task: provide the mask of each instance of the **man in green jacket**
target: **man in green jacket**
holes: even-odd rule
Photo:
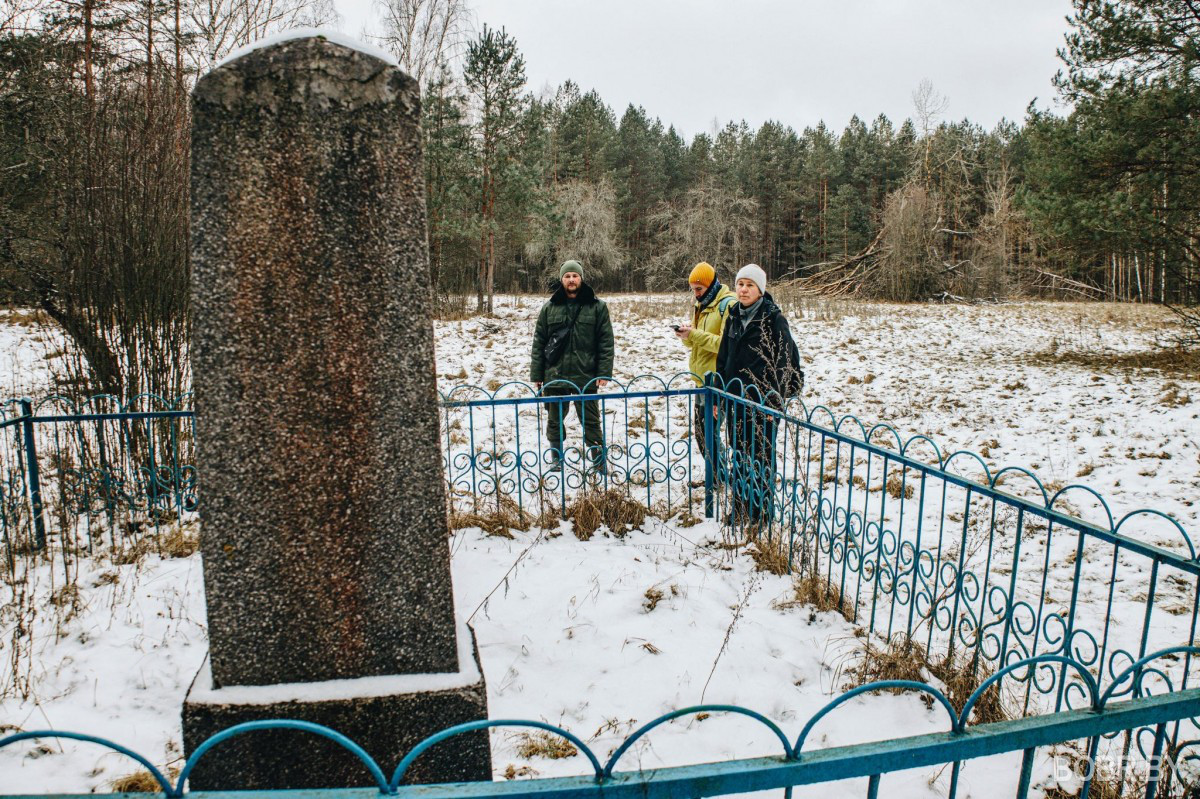
[[[560,267],[558,287],[539,313],[533,339],[530,379],[543,396],[566,396],[583,393],[597,393],[603,389],[612,375],[615,345],[613,331],[607,306],[583,280],[583,268],[579,262],[569,259]],[[564,417],[568,411],[567,405],[572,404],[583,424],[587,456],[597,474],[605,471],[605,446],[599,401],[549,403],[546,433],[550,448],[549,461],[551,468],[559,468],[562,462],[564,427]],[[546,347],[560,329],[559,337],[565,335],[565,344],[560,355],[551,364],[547,358]]]
[[[676,328],[676,334],[689,350],[689,368],[698,385],[703,385],[705,374],[716,371],[716,361],[725,322],[730,306],[736,305],[736,297],[732,290],[719,282],[712,266],[706,262],[700,262],[692,270],[688,279],[695,301],[692,322]],[[702,457],[706,452],[705,431],[705,404],[702,398],[697,398],[695,405],[693,430]]]

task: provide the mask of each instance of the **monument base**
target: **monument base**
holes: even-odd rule
[[[322,682],[214,688],[207,658],[190,687],[183,709],[183,743],[188,756],[210,736],[242,722],[273,719],[293,719],[321,724],[347,736],[374,758],[388,779],[402,757],[426,737],[454,725],[487,718],[486,689],[473,631],[461,623],[457,632],[460,669],[454,673],[381,676]],[[371,786],[375,783],[363,762],[340,745],[313,733],[294,730],[262,730],[245,733],[218,744],[203,757],[189,776],[191,790],[262,790]],[[488,731],[480,730],[457,736],[428,749],[407,772],[405,784],[492,780]]]

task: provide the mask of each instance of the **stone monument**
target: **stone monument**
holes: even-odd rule
[[[209,658],[191,686],[183,711],[184,745],[189,753],[211,734],[243,721],[286,717],[326,724],[361,744],[387,772],[420,739],[454,724],[486,718],[486,692],[472,633],[454,615],[434,367],[418,85],[381,57],[332,40],[336,35],[296,35],[231,59],[202,77],[193,93],[191,237],[194,382],[198,456],[203,476],[201,540],[210,642]],[[202,760],[190,779],[192,789],[320,788],[372,784],[358,759],[323,738],[294,731],[251,732],[220,745]],[[433,747],[414,767],[415,782],[491,779],[487,734],[481,731]]]

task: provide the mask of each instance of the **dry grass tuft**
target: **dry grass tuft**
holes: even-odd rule
[[[110,555],[110,559],[113,564],[118,566],[133,565],[141,562],[153,549],[153,544],[148,537],[142,536],[125,545],[115,544]]]
[[[770,540],[757,539],[745,550],[754,562],[756,571],[765,572],[776,575],[783,575],[790,572],[790,557],[788,544],[783,540],[782,535]]]
[[[647,512],[646,506],[632,500],[617,490],[611,490],[604,492],[592,491],[581,493],[567,509],[567,518],[573,521],[575,536],[582,541],[590,540],[601,526],[606,526],[615,537],[622,537],[631,529],[639,529],[643,526]]]
[[[849,689],[884,680],[903,680],[930,683],[932,678],[944,683],[943,693],[959,713],[971,695],[991,674],[985,669],[977,669],[973,674],[970,663],[956,663],[948,658],[931,661],[924,647],[910,638],[900,635],[883,647],[874,645],[868,641],[858,660],[845,671],[848,681],[843,688]],[[1013,718],[1004,705],[1000,684],[991,686],[973,707],[971,721],[976,724],[997,722]],[[893,693],[904,692],[896,689]]]
[[[433,311],[434,317],[439,320],[448,321],[456,321],[465,320],[480,315],[473,307],[474,298],[466,294],[457,295],[448,294],[434,296]]]
[[[475,527],[480,528],[486,535],[510,539],[514,538],[510,530],[519,526],[519,519],[511,516],[502,511],[496,511],[491,513],[451,512],[449,522],[451,530],[457,530]]]
[[[158,538],[158,549],[161,555],[168,558],[186,558],[191,556],[199,550],[200,541],[196,524],[175,526],[166,529],[163,535]]]
[[[512,530],[527,531],[535,524],[544,527],[553,527],[555,522],[552,514],[535,518],[519,506],[515,500],[505,494],[500,494],[498,498],[498,507],[490,511],[451,511],[449,521],[450,530],[457,530],[474,527],[480,528],[486,535],[491,536],[513,539]]]
[[[0,310],[0,323],[24,327],[45,326],[51,325],[52,321],[48,315],[39,310],[18,309]]]
[[[647,589],[644,595],[646,601],[642,604],[647,613],[652,612],[665,597],[665,593],[661,589],[654,587]]]
[[[124,793],[137,792],[156,793],[162,790],[161,786],[149,771],[144,769],[118,778],[112,781],[111,786],[112,793]]]
[[[1159,399],[1159,403],[1165,407],[1176,408],[1189,404],[1193,401],[1190,394],[1185,392],[1179,384],[1173,381],[1168,381],[1163,386],[1164,392]]]
[[[520,733],[517,737],[518,742],[517,752],[518,756],[524,759],[531,759],[537,757],[556,760],[572,757],[578,754],[577,748],[569,741],[559,736],[546,731],[538,731],[530,733]]]
[[[187,558],[199,551],[199,539],[198,524],[194,521],[183,524],[173,523],[155,529],[136,519],[125,526],[126,537],[134,539],[123,545],[117,543],[109,553],[109,560],[116,566],[134,565],[142,562],[148,555],[156,554],[164,558]]]
[[[513,764],[508,764],[503,774],[505,780],[512,780],[518,778],[537,776],[540,772],[527,765],[518,768]]]
[[[810,575],[803,577],[797,577],[793,583],[793,599],[777,602],[773,606],[778,609],[786,609],[803,606],[811,607],[816,613],[830,611],[838,613],[847,621],[853,623],[854,617],[854,609],[842,596],[838,588],[829,584],[818,575]]]
[[[1200,372],[1200,350],[1171,347],[1131,352],[1085,351],[1048,351],[1037,356],[1037,360],[1050,365],[1064,363],[1082,367],[1094,372],[1102,373],[1143,369],[1156,370],[1166,375],[1185,377],[1193,377]]]
[[[886,485],[887,493],[892,497],[898,499],[902,496],[906,499],[912,499],[915,493],[915,489],[911,482],[905,482],[901,474],[893,474],[888,479]]]
[[[75,608],[79,606],[81,602],[81,597],[78,587],[73,583],[68,583],[50,595],[50,603],[54,606],[60,608]]]

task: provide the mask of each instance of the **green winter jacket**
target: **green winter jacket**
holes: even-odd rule
[[[567,380],[582,388],[594,378],[611,378],[615,351],[614,337],[607,304],[596,298],[593,290],[586,284],[581,284],[576,300],[568,300],[564,289],[560,286],[540,311],[534,332],[530,376],[531,381],[547,383],[557,380]],[[544,358],[545,345],[550,332],[562,325],[566,325],[575,312],[578,305],[578,316],[563,355],[556,365],[546,365]]]

